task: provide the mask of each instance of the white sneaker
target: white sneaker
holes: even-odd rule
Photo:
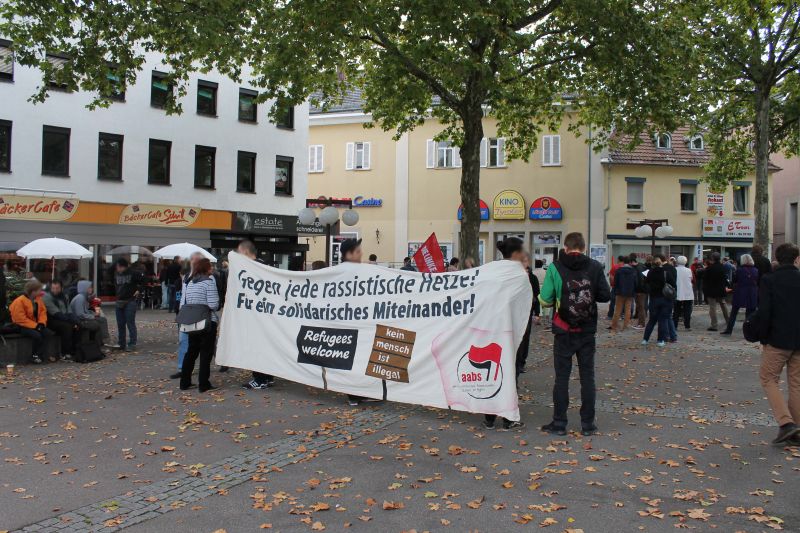
[[[647,346],[649,341],[646,340],[642,340],[640,344],[643,346]]]

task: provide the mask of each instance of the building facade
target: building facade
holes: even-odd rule
[[[734,258],[750,250],[754,229],[754,175],[732,184],[724,193],[713,193],[704,181],[703,165],[710,159],[702,136],[692,136],[687,129],[643,139],[634,150],[592,151],[590,130],[584,129],[579,137],[568,131],[571,118],[568,112],[560,131],[543,132],[529,161],[508,161],[494,118],[484,119],[485,138],[481,148],[481,200],[482,216],[479,263],[497,258],[494,243],[510,235],[521,237],[537,258],[553,261],[567,232],[580,231],[586,236],[590,254],[609,265],[617,255],[635,253],[645,258],[651,251],[651,240],[635,237],[634,226],[647,219],[666,219],[674,230],[669,239],[658,239],[657,250],[669,255],[685,255],[691,259],[716,251]],[[372,118],[363,112],[359,94],[355,90],[340,104],[326,110],[312,109],[309,121],[309,198],[337,197],[351,200],[361,219],[353,228],[341,227],[341,237],[362,237],[364,254],[376,254],[380,263],[398,264],[434,232],[447,258],[458,256],[460,163],[457,148],[446,142],[433,141],[444,128],[433,119],[397,138],[377,127],[365,128]],[[308,238],[312,260],[325,258],[325,238]]]
[[[359,223],[353,227],[341,226],[341,237],[361,237],[364,253],[377,255],[379,263],[396,265],[412,253],[434,232],[447,258],[458,257],[461,165],[457,147],[446,141],[433,141],[443,128],[438,122],[431,120],[395,140],[392,133],[376,128],[365,128],[371,117],[361,111],[361,101],[354,92],[340,105],[325,111],[312,109],[310,117],[309,152],[309,198],[338,197],[350,198],[359,215]],[[509,236],[521,237],[538,257],[552,262],[566,233],[578,230],[588,236],[591,242],[603,243],[602,224],[603,211],[601,154],[594,153],[587,143],[589,131],[580,140],[567,131],[569,116],[561,130],[543,133],[537,149],[528,162],[507,160],[503,138],[498,137],[496,121],[488,117],[484,122],[485,137],[481,149],[481,218],[479,264],[496,258],[495,242]],[[310,259],[325,259],[325,238],[309,238]],[[336,249],[331,256],[337,261]]]
[[[773,248],[788,241],[797,244],[800,240],[800,218],[798,214],[798,205],[800,205],[800,157],[788,157],[783,154],[773,154],[772,159],[773,163],[782,169],[774,173],[773,182],[773,193],[775,197],[773,201],[773,218],[774,222],[773,239]]]
[[[253,102],[258,89],[247,84],[247,73],[240,84],[215,72],[191,75],[187,94],[180,99],[183,114],[168,115],[164,109],[167,93],[174,90],[165,80],[159,55],[148,54],[135,84],[116,94],[107,108],[86,109],[94,95],[53,86],[48,99],[39,105],[27,101],[41,82],[40,71],[14,64],[11,43],[0,40],[0,188],[0,239],[5,259],[13,259],[10,252],[32,239],[53,235],[77,241],[93,250],[94,258],[62,266],[77,276],[96,280],[102,295],[109,292],[108,266],[119,254],[139,263],[150,273],[154,272],[151,252],[162,245],[187,241],[223,252],[244,237],[256,238],[262,258],[278,266],[286,266],[289,256],[303,253],[306,246],[297,242],[297,214],[307,196],[306,183],[308,105],[286,108],[275,123],[268,116],[270,106]],[[49,277],[41,266],[28,265],[38,275]],[[47,57],[56,64],[69,58]],[[134,245],[136,253],[124,254]]]
[[[711,158],[702,135],[692,135],[685,127],[674,132],[658,134],[652,138],[643,135],[638,145],[632,150],[612,150],[603,161],[605,198],[605,233],[611,256],[635,253],[641,257],[651,254],[651,239],[637,239],[631,226],[645,219],[664,219],[673,229],[673,235],[656,241],[656,250],[668,256],[684,255],[691,260],[717,252],[735,259],[751,250],[755,227],[754,215],[755,173],[740,181],[734,181],[725,191],[713,192],[704,181],[703,165]],[[626,145],[630,139],[622,139]]]

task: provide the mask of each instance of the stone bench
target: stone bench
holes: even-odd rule
[[[29,338],[17,333],[6,334],[0,335],[0,364],[4,365],[11,364],[20,365],[32,363],[32,342]],[[45,344],[43,357],[56,356],[60,353],[60,337],[53,335],[46,340]]]

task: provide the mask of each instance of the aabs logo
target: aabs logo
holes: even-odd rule
[[[503,379],[503,368],[501,362],[502,347],[496,343],[492,343],[484,347],[471,346],[469,351],[463,355],[459,361],[457,371],[457,383],[456,387],[470,396],[477,399],[488,399],[494,397],[501,390]]]

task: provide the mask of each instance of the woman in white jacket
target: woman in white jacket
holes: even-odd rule
[[[686,265],[688,261],[684,255],[677,258],[677,286],[676,303],[674,307],[673,318],[676,329],[682,316],[684,325],[686,330],[690,330],[691,317],[694,299],[693,282],[693,273]]]

